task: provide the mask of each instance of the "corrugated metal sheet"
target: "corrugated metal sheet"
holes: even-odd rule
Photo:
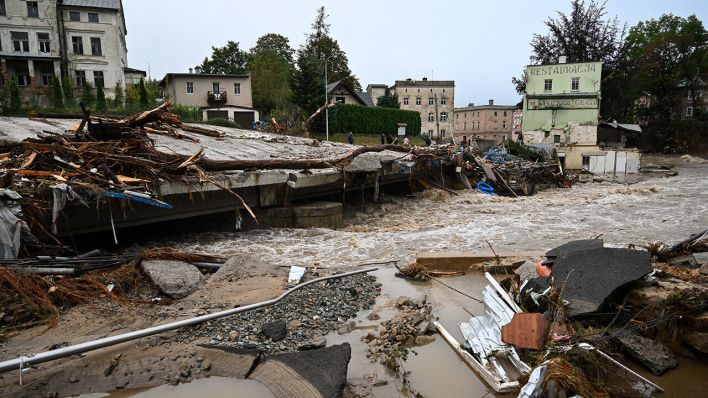
[[[120,10],[121,6],[121,0],[64,0],[63,3],[66,6],[79,7],[98,8]]]

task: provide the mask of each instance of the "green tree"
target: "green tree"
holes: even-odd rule
[[[259,51],[253,57],[251,63],[251,76],[253,103],[255,108],[265,115],[270,115],[273,110],[279,105],[286,103],[290,96],[289,74],[291,69],[286,61],[278,53],[271,51]]]
[[[137,109],[140,100],[140,96],[138,88],[135,84],[127,84],[125,91],[125,105],[127,109],[132,111]]]
[[[253,62],[253,58],[260,53],[266,52],[274,53],[283,60],[291,67],[294,65],[294,58],[295,50],[290,45],[288,38],[279,34],[273,33],[268,33],[268,34],[261,36],[257,41],[255,46],[250,51],[251,63]],[[253,70],[252,66],[250,69]]]
[[[14,78],[10,82],[10,86],[9,90],[10,94],[10,112],[16,112],[21,110],[22,104],[20,96],[18,84]]]
[[[55,109],[64,109],[64,101],[61,84],[58,78],[54,78],[52,82],[52,107]]]
[[[206,57],[200,66],[201,66],[203,73],[224,74],[245,74],[248,70],[249,54],[239,48],[239,42],[228,41],[225,47],[212,47],[212,53],[211,57]]]
[[[139,96],[139,103],[142,108],[146,108],[149,104],[148,96],[148,92],[145,85],[144,79],[141,79],[139,85],[138,84]]]
[[[544,23],[548,29],[548,34],[534,34],[531,41],[532,51],[530,59],[532,65],[557,63],[560,56],[568,56],[568,62],[602,61],[606,66],[614,67],[620,55],[626,30],[626,25],[619,22],[618,18],[606,19],[606,1],[600,2],[592,0],[587,3],[583,0],[572,0],[569,15],[558,10],[556,18],[550,17]],[[525,76],[512,78],[512,82],[515,86],[518,93],[523,94],[526,82]]]
[[[96,87],[96,110],[105,112],[107,109],[106,99],[104,90],[102,84],[97,84]]]
[[[120,83],[117,82],[114,89],[113,108],[116,109],[120,109],[123,107],[124,101],[124,92],[120,84]]]
[[[65,106],[72,108],[76,106],[74,91],[74,87],[72,83],[71,79],[66,77],[62,79],[62,85],[64,96]]]
[[[94,91],[92,85],[88,82],[83,83],[81,101],[88,107],[92,107],[95,103],[96,98],[94,94]]]
[[[393,95],[385,95],[378,97],[376,105],[382,107],[400,109],[400,104],[398,96],[395,92]]]
[[[324,88],[324,67],[326,63],[328,82],[335,82],[343,79],[348,81],[355,90],[361,90],[361,85],[348,66],[348,59],[345,53],[340,47],[337,41],[329,35],[330,25],[326,22],[328,17],[323,6],[317,10],[317,15],[305,44],[297,52],[297,60],[296,67],[292,77],[292,89],[295,102],[307,112],[311,113],[325,103]]]

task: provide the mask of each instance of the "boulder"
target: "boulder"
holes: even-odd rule
[[[141,267],[155,286],[164,294],[175,299],[180,299],[186,297],[200,286],[203,279],[201,272],[194,266],[186,262],[165,260],[142,261]]]
[[[685,332],[683,335],[683,340],[686,344],[700,352],[708,355],[708,332]]]
[[[280,341],[284,339],[287,333],[287,326],[285,320],[277,320],[269,322],[262,325],[260,333],[265,336],[269,338],[274,342]]]

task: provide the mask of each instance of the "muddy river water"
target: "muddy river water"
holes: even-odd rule
[[[405,265],[422,252],[441,250],[482,250],[487,248],[486,239],[499,251],[544,251],[569,240],[601,236],[611,246],[643,245],[656,240],[672,242],[683,239],[708,225],[708,163],[661,157],[645,157],[643,162],[674,164],[679,176],[666,178],[661,174],[645,175],[637,184],[627,185],[604,183],[579,184],[570,189],[556,189],[544,191],[532,197],[516,198],[491,197],[470,191],[453,196],[441,191],[427,191],[410,198],[389,198],[386,204],[371,204],[349,211],[343,229],[283,229],[225,233],[201,233],[183,241],[170,244],[184,250],[227,255],[251,253],[278,265],[318,265],[324,267],[339,267],[376,261],[398,260]],[[411,374],[413,387],[425,397],[485,397],[494,395],[438,336],[434,343],[415,349],[417,355],[410,355],[405,367]],[[457,322],[469,318],[468,312],[481,313],[482,305],[431,282],[413,283],[394,278],[392,268],[385,268],[375,273],[383,283],[383,295],[377,305],[384,305],[387,298],[427,294],[434,305],[434,311],[445,327],[460,339]],[[678,368],[655,380],[667,388],[667,396],[699,396],[708,389],[706,364],[682,358]],[[352,344],[353,353],[349,368],[349,378],[359,378],[372,373],[386,379],[383,367],[369,362],[365,354],[365,345],[358,340],[374,326],[361,314],[354,331],[346,335],[330,334],[327,339],[328,345],[347,341]],[[227,379],[199,381],[200,390],[191,390],[187,385],[176,388],[138,392],[136,396],[189,396],[191,391],[199,391],[198,396],[219,396],[226,389],[246,388],[242,396],[269,397],[268,392]],[[475,297],[485,285],[479,274],[449,279],[449,283]],[[389,377],[388,385],[374,388],[375,397],[401,397],[401,383]],[[393,310],[384,308],[381,316],[392,315]]]

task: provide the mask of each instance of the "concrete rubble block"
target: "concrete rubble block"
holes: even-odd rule
[[[347,381],[347,371],[349,362],[351,358],[351,346],[347,343],[319,349],[274,355],[265,358],[247,378],[262,382],[277,397],[292,398],[331,398],[342,397]]]
[[[617,342],[623,347],[624,351],[637,360],[655,375],[658,376],[670,369],[675,368],[678,364],[677,359],[668,347],[654,340],[632,333],[625,333],[614,337]]]
[[[536,272],[536,268],[534,263],[530,261],[526,261],[520,265],[514,272],[519,276],[522,283],[524,280],[533,278],[537,276]]]
[[[228,259],[209,279],[209,283],[232,282],[241,278],[249,274],[261,274],[278,271],[277,267],[262,260],[259,256],[252,254],[239,254]]]
[[[175,299],[180,299],[186,297],[200,286],[204,277],[199,270],[194,266],[186,262],[166,260],[152,260],[142,262],[141,266],[152,282],[163,294]]]
[[[568,301],[567,315],[571,317],[590,314],[599,310],[608,298],[618,289],[651,273],[653,269],[650,263],[650,256],[648,252],[638,250],[610,248],[595,248],[597,249],[582,250],[568,253],[557,258],[553,266],[552,274],[557,284],[562,285],[561,299]]]

